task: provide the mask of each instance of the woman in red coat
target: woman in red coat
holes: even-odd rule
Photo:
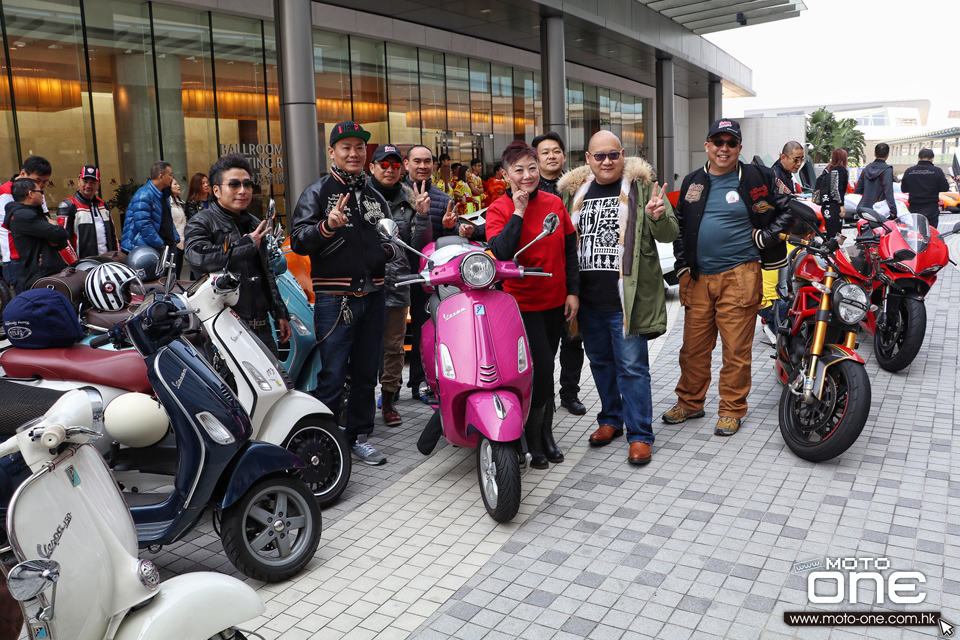
[[[532,456],[531,466],[539,469],[548,468],[548,462],[563,462],[563,454],[555,442],[552,432],[554,361],[565,322],[573,320],[578,310],[579,276],[576,232],[560,198],[537,189],[540,181],[536,151],[523,141],[513,141],[502,153],[502,162],[510,189],[490,206],[486,215],[486,234],[490,249],[497,260],[511,260],[518,250],[528,244],[542,232],[544,220],[549,213],[556,213],[561,219],[557,231],[541,240],[521,254],[518,261],[525,267],[541,267],[553,277],[534,277],[504,281],[504,290],[514,296],[521,312],[530,348],[534,376],[531,408],[525,429],[528,448]]]

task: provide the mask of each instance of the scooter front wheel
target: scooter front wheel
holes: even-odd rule
[[[307,416],[299,421],[294,427],[284,446],[299,457],[307,466],[298,472],[299,476],[313,493],[321,508],[331,505],[342,495],[349,481],[352,469],[352,464],[349,447],[341,429],[332,419],[322,416]]]
[[[486,509],[491,517],[498,522],[508,522],[515,517],[519,509],[521,494],[521,476],[516,442],[501,442],[493,441],[481,435],[479,439],[477,451],[477,469],[481,495]]]
[[[232,563],[246,576],[265,582],[278,582],[294,576],[312,559],[318,547],[321,533],[321,515],[318,503],[308,488],[299,479],[278,475],[263,479],[255,484],[233,505],[223,512],[221,538],[225,552]]]

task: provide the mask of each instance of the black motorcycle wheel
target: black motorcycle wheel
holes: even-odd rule
[[[893,315],[890,328],[886,329],[878,324],[874,337],[874,350],[879,366],[886,371],[897,372],[910,365],[919,352],[924,340],[926,324],[926,314],[924,302],[913,298],[900,298],[898,305],[893,297],[888,303],[896,308],[891,311]]]
[[[341,429],[332,419],[321,416],[307,416],[299,421],[292,430],[284,446],[299,457],[308,466],[298,471],[298,475],[313,493],[320,507],[326,507],[337,501],[344,491],[350,479],[352,467],[349,447]]]
[[[507,522],[513,519],[518,512],[521,498],[521,477],[516,443],[506,443],[494,441],[480,435],[477,450],[477,471],[481,495],[488,514],[497,522]]]
[[[790,385],[784,385],[779,408],[779,424],[781,433],[787,445],[798,457],[813,462],[822,462],[840,455],[853,445],[862,431],[868,416],[871,403],[871,392],[870,381],[863,364],[850,360],[843,360],[830,365],[826,370],[826,377],[821,398],[810,405],[804,405],[801,398],[792,393]]]
[[[280,475],[263,479],[251,486],[238,501],[223,512],[221,539],[227,557],[244,575],[265,582],[279,582],[296,575],[313,557],[318,547],[321,533],[321,514],[317,502],[310,491],[299,479]]]

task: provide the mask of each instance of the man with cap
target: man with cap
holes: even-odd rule
[[[371,176],[367,183],[380,193],[388,203],[387,215],[396,222],[401,240],[418,251],[431,241],[433,237],[430,210],[429,182],[425,180],[410,187],[400,182],[402,159],[396,145],[386,144],[377,148],[369,166]],[[395,397],[400,388],[404,357],[404,339],[411,300],[410,286],[396,286],[398,277],[418,270],[420,257],[402,250],[400,258],[386,265],[386,315],[384,341],[383,372],[381,379],[381,409],[385,426],[401,425],[402,419],[395,405]]]
[[[366,464],[377,465],[386,463],[386,457],[367,442],[374,429],[375,390],[383,349],[385,314],[385,265],[401,255],[392,243],[383,241],[375,226],[390,211],[387,201],[365,178],[366,143],[371,136],[357,122],[347,121],[336,125],[331,129],[328,150],[330,173],[306,188],[300,197],[293,212],[291,242],[294,252],[311,257],[311,275],[315,295],[315,332],[323,365],[314,394],[329,407],[338,408],[348,372],[352,382],[347,406],[345,434],[354,453]]]
[[[791,196],[792,190],[767,167],[742,163],[739,159],[742,137],[739,122],[722,118],[712,124],[704,145],[709,160],[703,167],[686,176],[681,185],[676,211],[680,232],[674,244],[680,301],[685,310],[683,343],[679,355],[681,374],[676,390],[679,402],[662,416],[664,423],[675,424],[704,416],[704,401],[711,379],[711,356],[719,332],[723,347],[719,385],[720,403],[715,435],[730,436],[737,431],[747,410],[746,399],[751,387],[752,346],[756,314],[761,300],[762,288],[761,269],[776,269],[786,264],[786,248],[778,234],[791,231],[795,217],[811,211]]]
[[[119,251],[119,244],[109,210],[102,199],[97,194],[100,183],[100,175],[97,167],[89,165],[81,169],[77,193],[61,202],[57,210],[58,221],[71,233],[71,243],[75,248],[78,258],[101,255],[114,251]]]

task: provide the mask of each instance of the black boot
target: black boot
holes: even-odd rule
[[[548,469],[548,461],[543,451],[543,445],[542,436],[545,407],[539,407],[531,408],[528,419],[524,428],[524,434],[526,439],[528,450],[531,455],[531,467],[535,469]]]
[[[564,455],[561,449],[557,445],[553,435],[552,428],[554,413],[555,409],[554,404],[554,397],[548,401],[544,414],[542,435],[543,449],[544,453],[547,460],[552,463],[560,463],[564,461]]]

